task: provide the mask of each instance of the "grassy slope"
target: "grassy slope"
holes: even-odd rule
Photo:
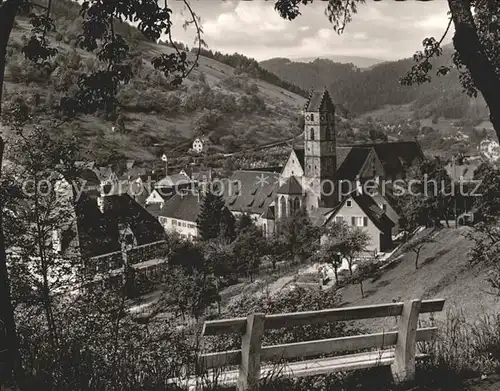
[[[376,282],[369,279],[363,282],[365,297],[361,299],[360,285],[350,285],[340,289],[344,306],[355,306],[390,303],[394,300],[403,301],[420,298],[424,299],[441,298],[446,300],[444,311],[436,316],[436,320],[445,320],[448,311],[461,311],[466,319],[473,322],[484,314],[491,314],[500,311],[500,303],[495,296],[488,293],[490,287],[486,279],[488,269],[480,266],[470,267],[467,255],[473,243],[465,237],[470,228],[462,227],[458,229],[444,229],[433,233],[434,242],[426,245],[419,256],[419,269],[415,270],[415,262],[414,253],[410,252],[402,255],[391,266],[386,268]],[[291,278],[306,282],[300,275],[299,271],[295,268],[290,271],[260,277],[252,283],[242,283],[226,289],[222,294],[224,303],[244,292],[258,295],[266,291],[279,279],[283,281],[282,287],[289,284]],[[362,321],[362,326],[376,330],[393,328],[395,324],[393,317]],[[307,282],[320,283],[316,277]],[[430,230],[426,230],[420,235],[429,234]],[[423,314],[420,319],[428,319]]]
[[[104,156],[108,150],[114,150],[130,158],[145,160],[154,159],[154,156],[164,151],[170,151],[182,143],[189,143],[197,135],[192,122],[198,113],[184,114],[141,113],[128,111],[125,116],[126,134],[111,133],[112,123],[94,116],[83,117],[68,126],[67,131],[78,136],[82,144],[92,151],[98,151]],[[295,128],[295,117],[305,102],[304,98],[281,88],[259,80],[249,79],[259,87],[258,95],[270,108],[264,113],[255,112],[243,115],[237,114],[224,116],[214,129],[222,135],[231,134],[235,136],[247,132],[250,127],[252,131],[244,147],[285,139],[297,132]],[[224,79],[234,74],[234,68],[205,57],[200,57],[199,68],[193,72],[192,79],[196,79],[200,71],[204,73],[207,84],[213,89],[219,88],[224,94],[234,94],[237,98],[245,94],[240,89],[229,87],[223,83]],[[47,95],[43,86],[32,83],[28,85],[9,82],[9,74],[7,70],[6,90],[10,94],[17,93],[28,96],[36,91],[43,97]],[[172,49],[165,46],[141,41],[139,48],[145,67],[152,70],[149,60],[157,53],[169,53]],[[138,129],[144,124],[148,126],[150,135],[162,144],[161,151],[151,145],[142,145],[138,141]],[[18,20],[18,25],[12,34],[10,43],[21,42],[22,35],[29,36],[29,24],[24,20]],[[52,42],[60,53],[69,53],[73,48],[61,42]],[[77,50],[82,57],[87,58],[91,55],[83,51]],[[188,87],[192,84],[192,80],[186,80],[184,84]],[[156,88],[161,90],[161,85]]]
[[[400,300],[441,298],[446,299],[445,310],[435,318],[443,320],[449,310],[460,310],[470,322],[482,316],[483,314],[500,311],[500,305],[495,296],[488,294],[489,285],[486,280],[487,270],[483,267],[470,267],[468,260],[468,252],[472,245],[471,241],[464,236],[469,228],[462,227],[458,229],[444,229],[434,234],[434,243],[427,244],[421,252],[419,260],[420,267],[416,271],[414,264],[414,253],[406,253],[397,261],[395,266],[385,271],[377,281],[373,282],[369,280],[364,282],[365,298],[361,298],[359,285],[345,287],[341,291],[345,305],[352,306],[374,304],[389,303],[394,299]],[[394,327],[394,319],[381,319],[370,322],[370,326],[377,326]]]

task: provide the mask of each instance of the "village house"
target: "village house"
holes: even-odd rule
[[[156,215],[165,232],[175,232],[185,239],[192,240],[198,237],[198,230],[197,221],[200,210],[202,199],[200,194],[194,194],[190,191],[177,193],[164,204],[158,204],[150,205],[146,208],[150,213]]]
[[[341,223],[345,223],[350,226],[360,228],[366,231],[369,235],[371,239],[366,251],[375,253],[384,252],[390,248],[392,244],[392,230],[394,223],[380,207],[376,203],[372,197],[355,189],[351,194],[345,197],[329,216],[325,223],[327,225],[332,222]]]
[[[146,199],[145,202],[146,205],[155,204],[163,204],[182,190],[196,190],[196,181],[192,180],[186,173],[181,171],[180,173],[166,176],[154,184],[154,188]]]
[[[193,140],[192,148],[195,152],[199,153],[206,152],[211,144],[208,138],[209,137],[202,136],[198,136],[200,137],[196,137],[194,141]]]
[[[149,213],[128,194],[108,194],[102,191],[100,186],[87,186],[81,191],[71,185],[62,178],[55,187],[61,198],[75,199],[71,212],[73,216],[71,223],[64,227],[59,227],[52,232],[54,249],[63,254],[75,254],[86,263],[90,259],[153,243],[164,240],[164,230],[156,218]],[[86,183],[101,183],[95,172],[84,170],[82,175],[86,175]]]

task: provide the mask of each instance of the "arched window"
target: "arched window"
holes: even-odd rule
[[[296,212],[300,211],[301,206],[300,205],[300,200],[297,196],[294,200],[294,211]]]
[[[286,201],[284,196],[281,196],[280,201],[281,218],[286,216]]]
[[[328,141],[330,140],[330,128],[331,127],[327,126],[325,132],[325,140]]]
[[[314,114],[311,114],[310,117],[311,121],[314,121]]]
[[[310,140],[314,140],[315,139],[314,134],[314,128],[311,128],[310,131]]]
[[[288,201],[288,205],[290,213],[291,216],[294,212],[293,207],[293,203],[291,197]]]

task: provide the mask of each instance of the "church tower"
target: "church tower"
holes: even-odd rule
[[[307,190],[306,204],[308,212],[319,207],[334,207],[336,202],[336,196],[334,183],[336,171],[336,144],[335,121],[335,107],[328,92],[325,87],[325,91],[313,91],[310,95],[304,111],[305,120],[304,139],[304,185]]]

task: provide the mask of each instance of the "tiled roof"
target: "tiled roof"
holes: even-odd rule
[[[155,188],[170,187],[174,187],[180,185],[185,185],[191,183],[192,183],[192,179],[182,173],[177,173],[179,174],[170,175],[165,177],[159,181],[155,184]]]
[[[388,229],[391,229],[395,224],[377,204],[371,196],[365,193],[359,194],[354,190],[352,193],[344,197],[344,198],[335,209],[326,222],[331,220],[343,206],[347,200],[351,198],[357,203],[367,216],[374,224],[379,230],[384,232]]]
[[[279,184],[280,175],[276,173],[261,171],[252,171],[243,170],[235,172],[223,186],[223,192],[226,205],[230,211],[235,211],[254,214],[262,214],[267,212],[269,205],[274,201]],[[241,186],[240,192],[237,188],[238,182]]]
[[[337,147],[336,150],[336,163],[337,169],[340,168],[343,163],[349,154],[352,148],[353,147]]]
[[[384,169],[389,175],[404,172],[406,167],[411,166],[415,160],[425,158],[418,143],[414,141],[404,141],[402,142],[380,143],[353,145],[353,146],[367,148],[373,148],[384,167]]]
[[[322,91],[315,91],[311,93],[305,107],[305,111],[316,112],[314,111],[326,110],[331,111],[334,106],[330,96],[326,88]]]
[[[158,212],[158,215],[175,219],[193,222],[196,222],[201,208],[202,198],[190,191],[184,193],[175,195],[168,201],[164,205]]]
[[[293,151],[297,157],[298,160],[302,168],[303,169],[304,169],[305,155],[305,153],[303,148],[294,148]]]
[[[290,176],[292,177],[287,178],[285,182],[277,191],[278,194],[297,195],[302,195],[303,193],[303,189],[301,185],[298,181],[294,176]]]
[[[372,148],[342,147],[337,149],[337,165],[336,179],[341,180],[343,179],[348,180],[355,179],[359,174],[369,155]]]
[[[264,217],[265,218],[270,220],[274,220],[275,218],[275,207],[273,206],[269,206],[268,210],[265,212]]]
[[[249,171],[268,172],[279,173],[281,173],[284,167],[276,166],[274,167],[269,167],[251,168],[247,168],[244,170]]]
[[[370,152],[371,148],[355,147],[348,146],[346,147],[336,147],[337,161],[336,168],[337,166],[337,179],[354,179],[358,175]],[[303,170],[304,168],[304,155],[305,157],[304,149],[300,148],[294,148],[293,151],[296,155]]]
[[[333,208],[325,208],[321,207],[313,210],[309,212],[309,217],[311,221],[312,224],[316,226],[320,226],[324,224],[327,220],[330,215],[335,209]]]

